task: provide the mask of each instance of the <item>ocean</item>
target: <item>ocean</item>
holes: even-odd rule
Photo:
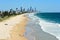
[[[60,13],[40,13],[36,14],[38,17],[43,19],[47,21],[58,23],[60,23]]]
[[[46,12],[44,13],[38,13],[34,15],[39,18],[39,23],[43,31],[44,31],[55,36],[57,37],[55,38],[58,38],[60,40],[60,13],[58,12],[53,13],[55,12],[52,13],[51,11],[50,13]]]
[[[28,20],[25,30],[26,28],[26,33],[25,31],[24,36],[29,40],[58,40],[59,38],[60,37],[58,31],[59,33],[60,27],[58,26],[59,24],[58,23],[54,23],[49,21],[47,21],[43,18],[42,18],[36,14],[39,14],[40,16],[40,13],[26,13],[26,16],[30,19]]]

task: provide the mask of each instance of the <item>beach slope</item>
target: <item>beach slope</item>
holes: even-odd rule
[[[25,26],[28,20],[26,16],[23,14],[22,15],[18,15],[14,17],[12,17],[2,22],[0,22],[0,40],[28,40],[24,37],[25,27]]]

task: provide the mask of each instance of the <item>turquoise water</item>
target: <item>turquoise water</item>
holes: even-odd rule
[[[37,18],[38,16],[40,20],[39,19],[40,22],[39,23],[41,27],[43,30],[44,31],[51,34],[55,36],[60,40],[60,13],[40,13],[36,14]]]
[[[60,13],[40,13],[36,14],[37,16],[47,21],[52,21],[58,23],[60,23]]]

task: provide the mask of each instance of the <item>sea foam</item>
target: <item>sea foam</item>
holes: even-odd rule
[[[60,35],[59,31],[60,33],[60,25],[56,23],[48,22],[34,15],[34,13],[31,13],[27,15],[29,18],[29,19],[36,20],[35,22],[39,24],[40,24],[41,28],[43,31],[55,36],[55,37],[59,39],[60,37],[59,33]]]
[[[60,40],[60,24],[51,22],[49,22],[43,19],[39,18],[39,23],[43,31],[44,31],[52,35],[56,36],[56,38],[58,38]]]

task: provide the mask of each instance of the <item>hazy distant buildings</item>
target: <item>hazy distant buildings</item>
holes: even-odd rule
[[[26,9],[22,7],[19,8],[21,9],[16,8],[15,10],[11,9],[8,11],[0,11],[0,17],[3,17],[7,15],[7,16],[19,14],[28,13],[36,12],[37,10],[35,7],[34,9],[31,7],[27,9]]]

